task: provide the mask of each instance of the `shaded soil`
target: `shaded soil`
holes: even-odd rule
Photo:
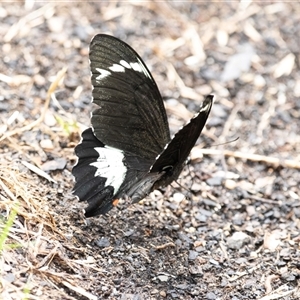
[[[0,223],[2,234],[9,228],[7,238],[0,238],[1,262],[0,288],[3,299],[260,299],[299,299],[300,259],[300,171],[300,62],[300,5],[296,3],[246,3],[128,2],[44,4],[28,1],[3,4],[0,8],[0,43],[2,55],[0,67]],[[125,201],[106,215],[88,219],[83,218],[85,203],[80,203],[72,196],[73,178],[70,171],[76,160],[73,149],[80,139],[80,132],[89,125],[91,91],[88,46],[93,35],[100,32],[111,34],[129,43],[143,58],[156,80],[166,104],[171,132],[176,132],[198,109],[205,94],[215,94],[215,102],[205,130],[191,154],[191,161],[176,184],[154,192],[139,204],[129,206]],[[59,77],[64,67],[68,68],[61,81]]]

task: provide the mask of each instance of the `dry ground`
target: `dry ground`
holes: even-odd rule
[[[300,4],[292,1],[284,3],[272,1],[240,2],[118,2],[44,3],[32,1],[3,3],[0,9],[0,44],[1,50],[0,71],[0,226],[1,275],[0,287],[3,299],[259,299],[299,299],[300,259],[300,172],[300,71]],[[89,76],[88,45],[93,35],[102,32],[113,34],[133,46],[149,66],[165,100],[172,133],[186,122],[199,107],[204,95],[215,94],[215,101],[206,129],[192,153],[190,166],[184,170],[179,181],[182,187],[176,184],[152,194],[140,204],[128,206],[124,203],[106,215],[88,219],[83,216],[84,204],[77,201],[71,194],[73,183],[71,168],[75,161],[73,149],[79,139],[79,133],[89,122],[91,89]]]

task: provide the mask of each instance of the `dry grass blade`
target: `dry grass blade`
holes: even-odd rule
[[[50,86],[48,90],[46,99],[41,115],[38,119],[27,125],[21,128],[18,128],[11,131],[5,134],[0,138],[0,142],[7,138],[16,134],[19,134],[25,131],[31,130],[33,128],[41,123],[44,119],[50,103],[51,98],[51,94],[55,91],[60,82],[63,78],[67,70],[66,66],[63,69],[58,72],[55,79]]]
[[[25,161],[21,161],[23,165],[27,167],[28,169],[42,177],[43,177],[49,181],[54,183],[58,183],[53,179],[45,172],[32,164]]]
[[[37,9],[30,13],[26,15],[22,18],[16,23],[12,26],[10,28],[7,32],[4,37],[4,41],[6,42],[10,42],[18,33],[24,29],[24,27],[29,25],[29,29],[44,21],[44,17],[43,16],[47,11],[49,15],[49,10],[53,9],[53,4],[51,3],[52,4],[47,4],[38,9]],[[41,19],[43,20],[36,22],[37,19]]]
[[[10,212],[5,224],[1,225],[0,247],[3,261],[3,265],[13,267],[16,273],[21,272],[37,280],[38,276],[43,277],[55,287],[57,282],[64,285],[79,295],[92,299],[97,298],[78,285],[81,280],[77,274],[82,265],[68,258],[66,251],[57,237],[64,238],[56,228],[53,219],[45,209],[47,200],[40,195],[41,189],[37,189],[32,186],[33,182],[28,180],[27,176],[19,171],[17,165],[9,163],[9,167],[3,161],[0,170],[0,186],[1,196],[0,207]],[[13,284],[2,280],[2,295],[10,295],[14,290],[18,290],[23,287],[24,292],[18,299],[24,298],[37,299],[31,294],[31,289],[34,285],[34,279],[28,287],[26,282],[25,284],[16,279]],[[51,270],[59,263],[60,270],[64,268],[73,274],[63,273],[58,273]],[[27,253],[23,259],[13,249]],[[4,268],[3,272],[3,276],[8,276],[10,268]],[[19,203],[18,211],[13,210],[16,203]],[[64,294],[63,299],[73,299]],[[90,267],[87,263],[84,268],[88,270]],[[14,218],[17,214],[20,218]],[[19,270],[20,266],[24,269]],[[19,263],[21,258],[22,263]]]
[[[264,296],[264,297],[258,299],[261,300],[273,300],[282,298],[290,295],[297,292],[298,288],[295,288],[291,290],[285,291],[281,291],[287,287],[284,285],[275,290],[272,294]],[[295,299],[297,298],[292,298]]]
[[[4,183],[0,178],[0,185],[5,192],[11,199],[11,200],[16,201],[17,201],[15,196],[14,195],[10,190]]]
[[[75,286],[66,281],[62,281],[62,284],[66,286],[66,287],[87,298],[91,300],[97,300],[98,298],[97,296],[93,295],[82,288],[78,286]]]

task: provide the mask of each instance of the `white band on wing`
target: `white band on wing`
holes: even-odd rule
[[[126,173],[127,169],[124,164],[123,159],[124,159],[124,155],[122,151],[112,147],[106,146],[104,147],[98,147],[94,148],[99,154],[97,161],[90,164],[92,166],[96,167],[97,169],[94,176],[98,176],[106,178],[105,186],[109,186],[109,185],[114,187],[114,195],[117,193],[125,178]]]

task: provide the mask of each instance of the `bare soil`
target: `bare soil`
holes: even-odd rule
[[[51,2],[20,1],[2,4],[0,8],[0,45],[1,49],[0,72],[0,238],[1,263],[0,288],[2,299],[232,299],[300,299],[300,171],[300,4],[295,2],[260,1],[252,2],[152,2]],[[139,204],[129,205],[125,201],[106,215],[88,219],[83,218],[85,205],[72,196],[73,178],[70,171],[76,160],[74,149],[80,138],[80,132],[89,125],[91,91],[88,49],[91,38],[98,33],[109,33],[127,42],[142,56],[156,80],[165,101],[171,132],[175,132],[196,113],[205,95],[215,94],[215,101],[206,127],[191,154],[191,161],[175,184],[154,192]],[[5,239],[5,229],[10,231]]]

